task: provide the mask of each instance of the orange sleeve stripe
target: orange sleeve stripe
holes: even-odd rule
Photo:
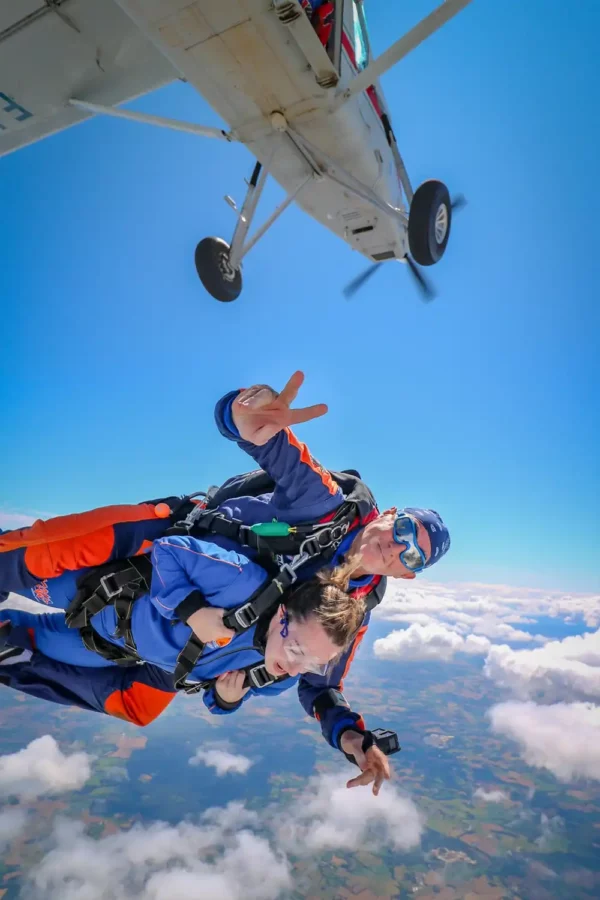
[[[105,712],[110,715],[124,720],[142,727],[147,725],[159,716],[176,696],[176,692],[168,692],[140,683],[136,683],[125,691],[114,691],[107,699],[104,704]]]
[[[348,673],[350,666],[367,630],[368,626],[363,624],[359,630],[356,636],[342,676],[340,680],[340,685],[339,690],[343,692],[343,683]]]
[[[38,520],[30,527],[0,535],[0,553],[25,548],[24,561],[29,572],[40,580],[57,577],[64,572],[104,564],[109,558],[114,546],[114,535],[113,526],[118,523],[142,521],[155,518],[154,505],[149,504],[135,505],[118,505],[101,508],[83,513],[54,518],[46,521]],[[149,547],[151,542],[143,542]]]
[[[289,443],[299,451],[301,463],[307,465],[315,474],[319,476],[323,484],[328,490],[330,494],[334,495],[338,492],[339,487],[329,472],[322,467],[312,456],[309,451],[307,445],[299,441],[290,429],[285,428]]]
[[[0,535],[0,552],[5,552],[21,548],[39,546],[51,541],[71,540],[119,523],[134,522],[156,518],[154,504],[132,504],[102,507],[86,512],[56,517],[46,520],[38,520],[28,527],[9,532]]]

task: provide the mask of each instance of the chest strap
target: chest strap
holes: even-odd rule
[[[202,538],[212,534],[226,538],[244,547],[250,547],[256,551],[259,557],[268,557],[272,559],[279,555],[293,556],[304,552],[310,557],[320,557],[325,563],[334,555],[357,515],[356,504],[348,501],[342,504],[331,521],[324,523],[313,523],[288,526],[283,523],[265,523],[249,526],[237,519],[231,518],[216,510],[208,510],[197,504],[189,512],[185,519],[176,522],[167,530],[166,535],[177,535],[186,534]],[[283,528],[287,528],[287,534],[276,534]]]

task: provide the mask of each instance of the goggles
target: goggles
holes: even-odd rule
[[[393,528],[393,538],[396,543],[406,545],[406,547],[399,555],[401,561],[406,568],[414,572],[422,570],[426,564],[426,558],[424,553],[417,541],[417,522],[413,517],[405,513],[401,513],[396,516]]]
[[[302,673],[311,673],[323,676],[327,674],[330,666],[330,662],[322,663],[312,655],[297,638],[294,634],[294,629],[290,627],[286,611],[280,622],[283,626],[280,633],[283,639],[283,650],[288,661]]]

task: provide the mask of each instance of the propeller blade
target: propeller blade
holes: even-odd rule
[[[435,290],[430,282],[425,277],[412,258],[408,254],[405,258],[411,272],[420,289],[422,295],[422,299],[426,302],[433,300],[436,296]]]
[[[343,292],[347,299],[350,299],[371,277],[379,267],[382,264],[378,262],[373,264],[355,278],[344,288]]]
[[[452,210],[459,210],[467,205],[467,200],[463,194],[457,194],[452,200],[451,204]]]

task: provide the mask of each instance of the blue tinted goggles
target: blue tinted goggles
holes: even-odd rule
[[[406,545],[406,547],[399,555],[401,561],[406,568],[414,572],[419,571],[425,567],[426,563],[426,558],[424,553],[417,541],[417,523],[415,519],[407,514],[401,513],[396,516],[393,528],[393,538],[396,543]]]

